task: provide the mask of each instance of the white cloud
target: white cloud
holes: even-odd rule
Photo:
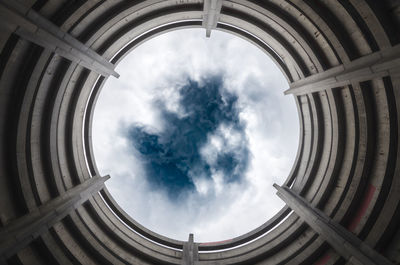
[[[298,119],[294,100],[289,96],[283,96],[283,92],[288,86],[283,76],[271,60],[260,50],[246,41],[223,32],[214,31],[210,40],[205,38],[204,30],[194,29],[171,32],[152,39],[138,47],[118,65],[117,70],[122,76],[118,79],[110,78],[106,83],[97,103],[93,126],[93,141],[97,166],[102,174],[110,174],[111,178],[106,184],[115,199],[133,218],[154,231],[173,238],[185,240],[190,232],[194,232],[196,241],[216,241],[238,236],[262,224],[284,206],[271,185],[275,182],[282,183],[289,173],[297,151],[298,131]],[[121,131],[124,126],[135,123],[148,125],[157,130],[161,130],[166,126],[160,118],[159,112],[152,107],[155,100],[165,97],[170,99],[166,107],[170,110],[184,115],[178,104],[179,98],[176,88],[185,83],[187,75],[200,82],[202,76],[215,73],[225,73],[224,83],[227,89],[239,94],[239,104],[242,110],[240,117],[246,122],[246,132],[252,157],[246,180],[242,183],[224,184],[216,171],[212,181],[204,178],[195,179],[195,184],[199,194],[190,194],[186,200],[178,204],[169,201],[166,195],[159,191],[153,189],[146,183],[143,169]],[[224,147],[224,141],[241,141],[240,137],[231,128],[220,128],[221,133],[209,137],[209,144],[203,148],[203,155],[212,161],[216,151]],[[217,193],[210,192],[217,187]]]

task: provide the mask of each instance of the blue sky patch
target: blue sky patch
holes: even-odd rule
[[[159,112],[165,126],[164,130],[156,133],[146,126],[135,124],[129,127],[127,136],[130,143],[136,150],[143,162],[147,180],[153,188],[165,190],[171,199],[175,199],[187,192],[195,191],[195,178],[202,178],[210,180],[216,175],[223,178],[224,183],[232,183],[242,179],[247,169],[249,158],[248,144],[245,132],[245,125],[239,118],[240,110],[238,106],[238,97],[224,88],[222,75],[205,79],[200,83],[188,78],[186,84],[179,88],[180,100],[179,98],[180,113],[168,110],[165,103],[169,98],[162,98],[154,101],[154,106]],[[212,137],[219,139],[220,146],[213,146]]]

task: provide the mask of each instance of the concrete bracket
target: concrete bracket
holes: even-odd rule
[[[101,190],[104,186],[104,182],[109,179],[109,175],[104,177],[94,177],[75,187],[68,191],[61,197],[56,198],[39,207],[38,210],[17,219],[4,227],[0,229],[0,256],[10,257],[11,256],[23,248],[36,238],[48,230],[47,229],[66,216],[72,211],[81,205],[86,201],[94,194]]]
[[[216,28],[219,19],[222,6],[222,1],[224,0],[205,0],[204,2],[203,15],[203,21],[202,25],[206,30],[206,37],[208,37],[209,38],[211,34],[211,30]]]
[[[276,184],[272,185],[278,190],[277,194],[291,209],[315,231],[322,237],[343,257],[351,261],[354,261],[354,264],[360,264],[356,262],[366,265],[393,265],[390,261],[370,247],[350,232],[334,221],[328,216],[321,211],[315,208],[292,190],[287,187],[282,187]]]
[[[17,1],[9,0],[2,0],[0,3],[0,15],[11,18],[5,22],[12,23],[7,27],[11,29],[15,28],[15,33],[21,37],[44,48],[49,49],[70,60],[80,63],[81,60],[86,62],[85,67],[101,75],[107,76],[112,75],[118,78],[119,74],[114,70],[115,66],[100,55],[84,44],[79,41],[75,38],[62,30],[50,21],[35,11],[27,8]],[[93,66],[93,62],[97,62],[97,66]]]
[[[198,260],[198,245],[194,243],[194,236],[193,234],[189,234],[189,238],[187,243],[186,241],[183,246],[183,252],[182,261],[182,265],[195,265]]]
[[[310,76],[294,82],[290,84],[290,88],[283,93],[287,94],[302,95],[349,85],[353,82],[360,82],[373,79],[374,78],[380,78],[388,75],[397,68],[400,68],[400,43],[394,46],[381,51],[369,54],[354,60],[344,65],[340,65],[319,73]]]

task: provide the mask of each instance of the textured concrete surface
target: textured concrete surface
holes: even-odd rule
[[[0,0],[0,156],[0,264],[367,264],[357,253],[364,253],[371,264],[400,263],[400,122],[400,76],[399,63],[400,27],[400,2],[395,0],[325,0],[321,1],[293,0],[250,1],[244,0],[156,0],[128,1]],[[288,81],[287,94],[295,99],[298,109],[301,132],[297,156],[291,172],[282,188],[309,210],[311,215],[306,215],[291,203],[260,227],[241,236],[221,242],[195,242],[192,236],[185,242],[163,237],[143,227],[121,209],[103,185],[95,163],[91,143],[91,124],[97,97],[105,81],[118,75],[113,68],[127,53],[148,39],[168,31],[188,27],[203,27],[207,35],[213,30],[222,30],[246,39],[264,51],[282,71]],[[325,217],[315,223],[315,211]]]

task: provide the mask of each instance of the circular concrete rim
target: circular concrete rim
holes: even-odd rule
[[[316,82],[357,65],[377,66],[367,64],[374,58],[398,58],[399,43],[398,24],[393,18],[398,7],[389,1],[377,3],[371,0],[310,2],[306,1],[272,1],[266,2],[225,0],[217,27],[245,38],[265,50],[281,68],[292,88],[289,92],[296,98],[301,126],[300,144],[295,164],[284,185],[288,187],[371,247],[398,261],[395,250],[398,240],[400,211],[398,190],[400,186],[397,176],[400,172],[398,119],[400,112],[399,75],[392,61],[384,74],[360,78],[360,72],[352,72],[347,76],[335,76],[337,82],[352,80],[337,87]],[[90,127],[96,98],[108,74],[104,74],[95,62],[77,61],[73,52],[64,54],[62,45],[57,49],[47,47],[49,39],[39,40],[23,30],[25,25],[6,16],[5,29],[2,33],[2,91],[0,115],[2,140],[5,147],[1,154],[2,195],[1,222],[2,227],[41,211],[59,199],[67,199],[71,190],[95,183],[100,179],[92,157]],[[51,233],[43,234],[33,231],[29,238],[41,237],[32,245],[28,245],[28,251],[46,253],[43,259],[53,253],[53,259],[68,261],[67,254],[78,262],[148,264],[181,264],[188,243],[160,236],[139,225],[118,207],[106,189],[102,187],[100,194],[96,192],[78,204],[66,216],[54,223],[46,223]],[[4,5],[17,6],[16,12],[42,26],[40,16],[47,18],[72,37],[84,44],[91,58],[98,58],[92,52],[115,64],[131,49],[151,36],[176,28],[201,26],[203,15],[203,1],[159,1],[146,0],[139,2],[97,1],[79,2],[66,6],[62,1],[32,1],[28,7],[5,1],[0,11],[4,13]],[[330,245],[295,213],[286,206],[274,217],[262,226],[242,236],[226,242],[197,243],[199,264],[252,264],[259,262],[303,264],[328,260],[332,263],[341,263],[353,257]],[[10,251],[4,258],[22,262],[30,253]],[[62,211],[58,209],[53,213],[58,219]],[[44,34],[39,30],[33,34]]]
[[[191,28],[203,29],[200,21],[181,21],[174,23],[170,23],[166,25],[159,26],[149,31],[134,39],[115,54],[111,61],[117,66],[124,58],[136,48],[147,41],[153,38],[171,31]],[[287,216],[290,210],[285,206],[282,210],[261,226],[254,229],[242,235],[229,239],[227,245],[221,243],[228,240],[216,241],[220,243],[208,242],[201,243],[201,249],[205,250],[213,250],[234,247],[252,240],[258,237],[277,224],[277,217]],[[251,44],[262,50],[270,58],[277,64],[278,57],[275,53],[268,45],[249,33],[232,26],[223,24],[219,24],[215,31],[219,31],[231,34],[247,41]],[[97,176],[101,175],[98,170],[95,157],[93,153],[93,148],[92,139],[87,135],[92,135],[92,121],[85,120],[84,130],[88,132],[84,137],[86,160],[88,161],[88,165]],[[132,216],[128,223],[134,223],[136,228],[145,231],[147,237],[150,234],[155,242],[165,243],[167,241],[176,245],[167,245],[170,247],[177,247],[176,242],[184,242],[182,241],[173,239],[154,232],[134,220],[136,219]],[[108,79],[99,79],[95,85],[92,93],[89,99],[85,115],[93,118],[97,102],[97,100],[101,92],[101,88]],[[117,213],[124,212],[124,221],[128,215],[118,204],[112,197],[112,195],[107,190],[107,197],[106,201],[113,210]],[[283,67],[277,66],[282,72]],[[296,151],[298,156],[298,147]],[[283,73],[286,78],[288,76]],[[271,194],[273,197],[275,194]]]
[[[111,62],[116,65],[128,54],[141,44],[152,38],[170,31],[187,28],[202,28],[201,22],[195,14],[192,19],[187,13],[184,21],[171,22],[170,17],[167,24],[154,25],[154,27],[139,35],[135,32],[135,28],[118,37],[115,42],[125,38],[129,40],[127,43],[118,43],[115,54],[110,53]],[[274,227],[291,213],[291,210],[286,206],[264,224],[243,235],[224,241],[200,243],[199,249],[205,251],[212,251],[233,248],[251,241],[262,235]],[[182,249],[183,241],[177,240],[163,236],[148,229],[137,222],[122,209],[112,197],[112,196],[105,188],[102,194],[104,199],[108,205],[120,219],[136,231],[157,243],[164,245],[168,247]],[[86,152],[86,159],[93,175],[100,175],[97,168],[94,157],[91,139],[91,126],[97,99],[106,80],[100,77],[95,84],[87,105],[85,116],[91,117],[84,125],[84,131],[88,132],[84,137]],[[232,34],[248,41],[263,51],[272,59],[282,72],[287,80],[291,80],[286,66],[272,48],[266,43],[255,36],[251,33],[233,25],[219,23],[216,29]],[[286,182],[287,183],[291,182],[290,178],[294,170],[293,169]],[[105,53],[107,53],[107,48],[103,47]],[[295,160],[293,168],[297,164]],[[301,146],[301,141],[298,145]],[[299,147],[297,153],[299,153]]]

